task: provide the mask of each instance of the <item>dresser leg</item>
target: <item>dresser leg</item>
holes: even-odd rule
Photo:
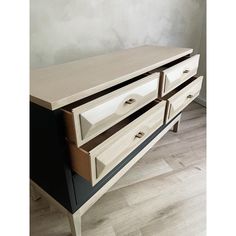
[[[173,128],[173,132],[177,133],[179,129],[180,121],[180,119],[178,122],[174,124]]]
[[[72,236],[80,236],[82,235],[81,230],[81,215],[79,214],[72,214],[68,213],[68,217],[70,225]]]

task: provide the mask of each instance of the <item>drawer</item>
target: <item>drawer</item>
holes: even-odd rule
[[[159,93],[159,97],[161,97],[165,95],[178,86],[193,76],[197,74],[197,73],[199,62],[200,55],[196,55],[179,63],[166,69],[164,69],[161,73],[161,84]]]
[[[201,76],[197,78],[193,77],[177,88],[165,97],[163,99],[167,100],[167,101],[166,122],[167,122],[179,113],[199,95],[201,89],[203,78],[203,76]]]
[[[130,84],[118,89],[100,97],[96,98],[84,104],[77,106],[63,109],[65,113],[65,118],[67,130],[67,137],[72,141],[79,147],[104,131],[128,116],[132,113],[136,111],[150,102],[156,99],[158,95],[159,73],[153,73],[153,74],[146,76],[143,78]]]
[[[113,169],[117,165],[130,153],[136,148],[157,129],[164,123],[164,117],[166,102],[164,101],[159,101],[155,100],[109,129],[87,143],[78,148],[73,143],[69,142],[71,162],[72,169],[77,173],[86,179],[94,185]]]

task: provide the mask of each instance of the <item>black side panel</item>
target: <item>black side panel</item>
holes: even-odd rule
[[[88,200],[105,184],[116,174],[131,160],[146,146],[171,122],[176,118],[179,114],[178,115],[174,117],[171,121],[168,122],[168,124],[162,126],[158,129],[141,144],[132,152],[120,163],[100,181],[93,187],[92,186],[92,185],[80,176],[74,173],[73,177],[77,202],[77,210],[81,206]]]
[[[69,166],[69,162],[67,146],[65,140],[62,112],[60,110],[52,111],[39,106],[31,102],[30,107],[30,178],[34,181],[67,209],[71,212],[74,212],[76,208],[76,203],[71,170]]]

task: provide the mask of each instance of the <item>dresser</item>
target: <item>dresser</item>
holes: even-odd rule
[[[32,197],[36,199],[40,196],[44,197],[51,203],[68,216],[73,236],[81,236],[81,216],[143,156],[166,133],[171,130],[177,133],[181,117],[181,111],[199,95],[204,77],[197,75],[199,60],[200,55],[192,55],[194,50],[187,48],[180,48],[149,46],[140,47],[124,50],[58,65],[32,70],[30,77],[30,172]]]

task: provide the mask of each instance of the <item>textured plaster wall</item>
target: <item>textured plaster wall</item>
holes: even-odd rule
[[[54,64],[58,64],[120,49],[134,47],[146,44],[164,45],[194,48],[195,53],[200,52],[204,54],[204,35],[205,13],[205,0],[89,0],[31,0],[31,67],[34,68],[42,67]],[[203,74],[204,70],[205,60],[203,56],[201,59]]]

